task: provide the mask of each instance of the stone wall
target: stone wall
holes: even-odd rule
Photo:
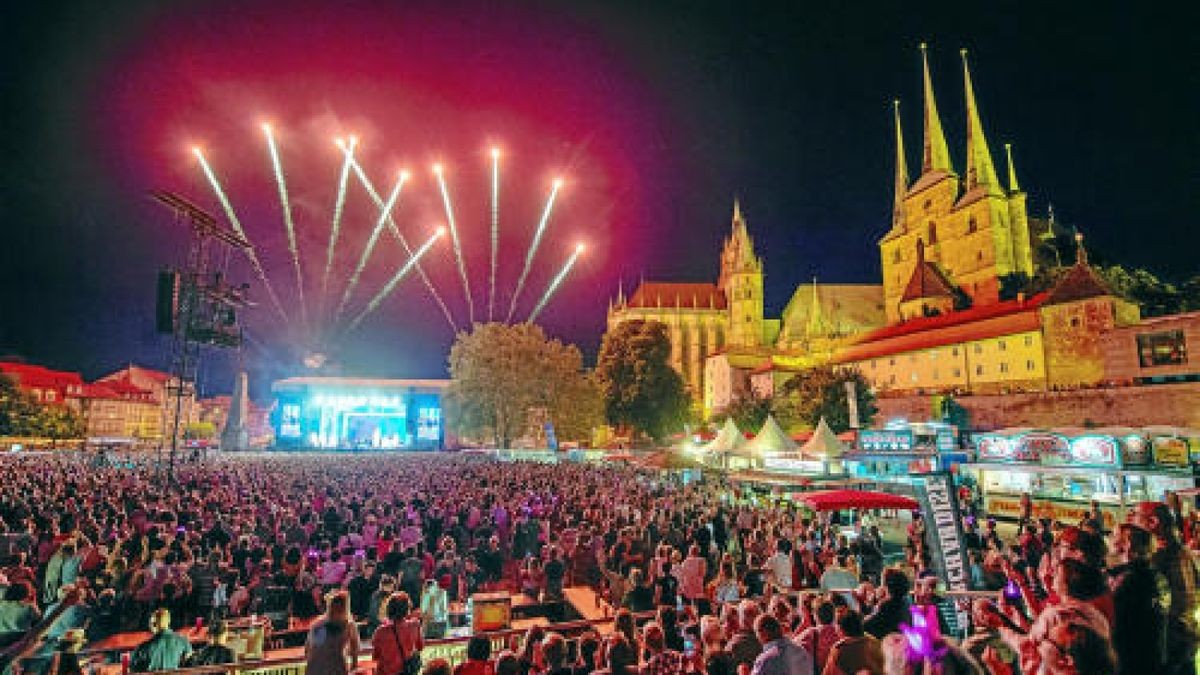
[[[969,411],[972,425],[978,428],[1080,426],[1087,424],[1110,426],[1177,425],[1200,428],[1200,383],[1185,383],[998,395],[961,396],[955,400]],[[932,409],[931,396],[905,396],[878,399],[879,424],[891,418],[901,417],[914,421],[930,419]]]

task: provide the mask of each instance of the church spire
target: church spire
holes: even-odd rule
[[[899,110],[899,101],[894,99],[893,103],[896,139],[895,180],[894,193],[893,226],[898,225],[903,219],[903,200],[908,188],[908,175],[903,142],[903,136]]]
[[[1083,234],[1076,228],[1074,235],[1076,246],[1076,266],[1086,266],[1088,263],[1087,253],[1083,243]]]
[[[817,279],[814,275],[812,283],[812,292],[811,303],[806,331],[806,335],[810,337],[822,333],[823,319],[818,289]]]
[[[1007,159],[1007,163],[1009,190],[1012,193],[1020,192],[1020,189],[1015,170],[1015,166],[1013,161],[1012,148],[1012,143],[1005,143],[1005,147]]]
[[[966,190],[970,190],[978,186],[993,190],[999,190],[999,182],[983,129],[975,97],[967,59],[967,50],[963,48],[960,52],[963,64],[964,85],[966,98],[967,117]]]
[[[922,168],[923,175],[933,171],[944,171],[953,174],[948,148],[936,106],[927,57],[927,45],[921,42],[920,47],[922,55],[924,84],[924,140]]]

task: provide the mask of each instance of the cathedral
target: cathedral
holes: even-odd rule
[[[1102,334],[1139,321],[1137,308],[1114,294],[1089,266],[1079,237],[1076,265],[1062,269],[1058,283],[1037,293],[1024,292],[1036,272],[1026,195],[1019,187],[1010,146],[1006,145],[1007,184],[1001,183],[984,130],[964,49],[962,53],[966,135],[963,174],[956,172],[942,126],[925,49],[921,44],[923,89],[923,139],[919,176],[910,180],[898,104],[894,105],[895,139],[895,179],[891,225],[878,243],[883,284],[799,284],[779,318],[764,317],[763,260],[757,253],[740,205],[734,202],[731,231],[723,246],[717,283],[642,282],[628,298],[621,289],[608,311],[608,329],[633,319],[660,321],[670,327],[673,365],[682,375],[700,415],[719,414],[735,397],[750,392],[766,397],[799,370],[827,364],[860,370],[878,392],[957,392],[1000,393],[1091,385],[1104,381]]]
[[[739,202],[734,202],[730,234],[723,243],[716,282],[673,282],[643,281],[628,298],[620,288],[608,311],[607,323],[609,331],[627,320],[655,320],[668,326],[672,344],[672,364],[681,374],[698,413],[705,415],[720,411],[742,388],[749,386],[748,373],[753,370],[775,373],[776,378],[785,378],[801,368],[829,361],[836,343],[884,323],[883,287],[871,284],[805,284],[797,288],[778,319],[764,316],[764,264],[756,249]]]

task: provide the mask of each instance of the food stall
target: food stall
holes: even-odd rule
[[[965,472],[974,475],[980,488],[985,511],[993,517],[1015,520],[1021,517],[1023,496],[1029,494],[1033,517],[1076,523],[1083,517],[1094,500],[1099,505],[1106,530],[1124,520],[1126,508],[1140,501],[1162,500],[1166,492],[1189,488],[1195,485],[1188,439],[1149,434],[1142,430],[1129,429],[1118,434],[1111,430],[1019,430],[974,435],[976,461],[962,467]]]
[[[884,429],[867,429],[859,431],[855,446],[843,456],[847,473],[852,476],[869,476],[881,482],[902,486],[911,485],[911,474],[952,469],[968,460],[968,455],[959,448],[957,428],[939,422],[913,423],[900,421],[888,424]]]

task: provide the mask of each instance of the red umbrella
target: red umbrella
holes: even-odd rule
[[[808,505],[816,511],[824,511],[856,508],[861,509],[897,509],[915,510],[919,508],[918,502],[910,498],[883,492],[852,490],[828,490],[802,493],[798,496],[800,501]]]

